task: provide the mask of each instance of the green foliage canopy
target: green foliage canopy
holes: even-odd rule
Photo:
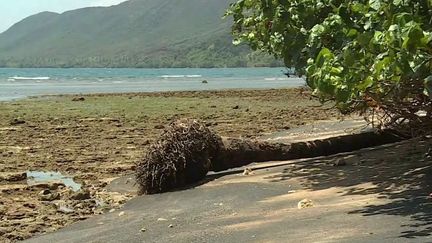
[[[431,103],[429,97],[432,93],[432,0],[360,0],[356,1],[342,0],[240,0],[230,6],[226,14],[234,17],[233,31],[236,43],[248,43],[252,48],[264,50],[284,59],[286,67],[295,67],[298,74],[306,76],[307,83],[322,100],[333,99],[342,111],[365,111],[372,107],[385,111],[392,122],[403,119],[421,119],[415,113],[421,110],[431,114]]]

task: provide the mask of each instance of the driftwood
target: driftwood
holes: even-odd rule
[[[203,179],[209,171],[220,171],[243,166],[254,162],[277,161],[322,156],[351,151],[367,147],[396,142],[404,139],[389,131],[383,131],[379,133],[372,132],[359,134],[342,136],[308,142],[299,142],[290,144],[272,143],[256,140],[250,140],[231,138],[222,138],[211,131],[200,121],[183,119],[174,122],[164,131],[159,140],[152,144],[141,162],[137,164],[136,178],[140,194],[151,194],[165,192],[197,182]]]

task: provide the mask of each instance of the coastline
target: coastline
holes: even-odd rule
[[[223,136],[255,138],[262,135],[292,128],[320,120],[326,120],[338,117],[337,111],[310,99],[305,90],[298,88],[291,89],[260,89],[208,91],[192,91],[114,94],[66,95],[47,96],[8,102],[1,102],[0,134],[3,138],[0,142],[0,175],[30,171],[59,172],[68,176],[81,185],[89,194],[79,200],[76,193],[60,182],[55,189],[51,183],[41,183],[37,186],[28,186],[25,180],[0,181],[1,194],[0,209],[1,226],[0,240],[21,240],[39,234],[53,231],[77,221],[118,208],[133,195],[129,193],[122,194],[109,192],[104,188],[111,180],[132,173],[135,165],[151,142],[155,140],[166,124],[177,118],[186,117],[204,120],[210,128]],[[46,201],[40,199],[42,190],[48,190],[57,196],[56,200]]]
[[[245,68],[225,69],[221,68],[213,69],[184,69],[71,69],[0,69],[0,100],[15,100],[33,96],[69,94],[117,93],[138,92],[195,91],[231,89],[252,89],[285,88],[301,87],[306,83],[303,79],[296,77],[287,77],[283,68]]]

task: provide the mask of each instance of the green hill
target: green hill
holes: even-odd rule
[[[230,20],[222,20],[221,17],[232,0],[131,0],[115,6],[86,8],[70,11],[61,14],[45,12],[29,17],[16,24],[0,35],[0,66],[7,67],[221,67],[279,65],[279,63],[269,56],[253,53],[246,46],[238,47],[233,46],[230,31]]]

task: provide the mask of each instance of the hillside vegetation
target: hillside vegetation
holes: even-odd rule
[[[230,31],[231,20],[221,18],[232,0],[131,0],[115,6],[86,8],[70,11],[61,14],[45,12],[29,17],[16,24],[0,35],[0,66],[7,67],[220,67],[280,65],[273,57],[251,52],[248,46],[233,46]]]

